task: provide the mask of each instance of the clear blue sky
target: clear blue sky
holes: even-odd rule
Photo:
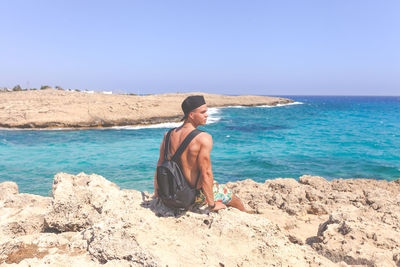
[[[111,90],[115,92],[156,93],[197,91],[227,94],[259,94],[263,95],[308,94],[327,95],[331,94],[348,95],[400,95],[400,0],[369,0],[261,1],[186,1],[152,0],[134,1],[38,1],[2,0],[0,4],[0,87],[19,84],[23,87],[39,87],[44,84],[59,85],[65,88],[97,90]]]

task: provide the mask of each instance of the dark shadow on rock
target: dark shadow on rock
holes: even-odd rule
[[[301,239],[294,235],[288,235],[288,238],[291,243],[300,245],[304,245],[304,243]]]
[[[141,207],[147,208],[151,210],[155,213],[156,216],[161,217],[174,217],[178,218],[185,215],[188,212],[192,212],[200,214],[206,214],[208,215],[210,211],[208,209],[195,204],[191,206],[188,210],[180,209],[175,209],[167,207],[160,199],[153,196],[148,195],[143,192],[141,192],[142,196],[142,200]]]
[[[320,243],[322,241],[320,237],[318,236],[313,236],[306,239],[306,244],[307,244],[311,246],[315,243]]]
[[[59,234],[62,232],[58,230],[59,229],[49,227],[47,226],[46,228],[45,226],[41,232],[42,233],[52,233]]]

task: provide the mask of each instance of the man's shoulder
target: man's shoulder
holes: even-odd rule
[[[198,142],[202,144],[203,145],[207,145],[212,144],[212,136],[208,133],[203,131],[199,134],[198,134],[197,138],[196,138]]]

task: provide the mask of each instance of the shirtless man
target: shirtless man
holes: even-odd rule
[[[226,208],[226,205],[234,207],[242,211],[247,212],[240,199],[236,196],[227,188],[214,181],[211,164],[210,155],[213,144],[212,138],[210,134],[203,132],[195,137],[181,155],[181,168],[184,175],[189,184],[193,188],[200,172],[200,177],[197,185],[198,193],[196,199],[196,203],[207,204],[212,211],[215,211]],[[172,131],[170,138],[169,154],[173,155],[179,146],[190,132],[201,125],[205,125],[208,117],[207,110],[207,106],[204,100],[203,96],[189,96],[182,102],[182,109],[185,115],[183,119],[184,121],[183,125]],[[164,145],[166,133],[160,147],[160,154],[157,167],[163,162],[164,156]],[[155,195],[157,198],[157,172],[154,179]]]

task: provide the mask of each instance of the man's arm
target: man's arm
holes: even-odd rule
[[[165,138],[167,134],[166,132],[164,135],[164,137],[160,147],[160,151],[159,158],[157,163],[157,167],[163,162],[164,158],[164,146]],[[157,169],[156,169],[155,173],[154,182],[154,196],[157,197],[158,197],[158,190],[157,179]]]
[[[220,202],[215,202],[213,195],[213,181],[214,181],[211,164],[210,154],[212,149],[213,143],[211,135],[206,133],[202,133],[200,140],[201,145],[200,150],[198,157],[198,161],[199,167],[201,173],[202,181],[202,188],[204,193],[206,197],[207,202],[210,207],[215,207],[211,210],[217,210],[222,209],[227,207]]]

